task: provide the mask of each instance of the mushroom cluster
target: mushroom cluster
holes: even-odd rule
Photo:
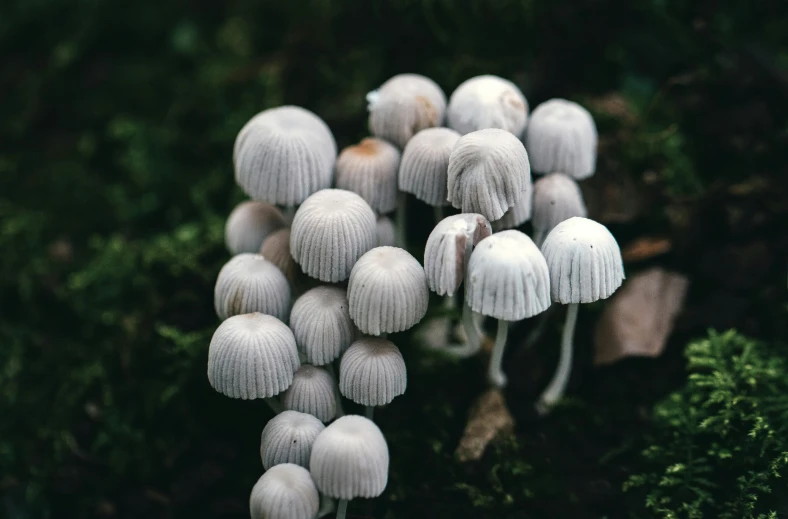
[[[479,353],[486,338],[485,317],[498,321],[488,369],[488,381],[497,389],[507,384],[503,361],[509,324],[545,312],[554,302],[568,305],[559,366],[536,406],[544,413],[560,400],[569,378],[578,305],[610,297],[625,277],[618,245],[605,226],[588,219],[578,181],[593,175],[596,166],[597,134],[592,116],[577,103],[555,98],[539,105],[529,114],[529,103],[516,84],[491,74],[467,79],[448,98],[433,80],[414,73],[394,76],[367,95],[370,136],[339,151],[330,128],[319,116],[301,107],[286,106],[260,111],[239,132],[232,152],[236,182],[250,198],[234,208],[224,228],[227,247],[233,256],[221,270],[215,286],[214,306],[221,322],[209,344],[208,381],[218,393],[235,399],[265,399],[275,414],[262,431],[260,452],[264,473],[250,493],[252,519],[309,519],[337,504],[337,517],[344,518],[350,499],[379,497],[388,481],[389,452],[383,433],[372,420],[374,407],[386,406],[407,390],[407,371],[399,334],[420,324],[419,332],[440,321],[443,327],[429,338],[432,348],[463,358]],[[409,208],[407,194],[432,207],[435,215],[421,264],[408,250],[406,218]],[[431,291],[444,298],[443,311],[427,319]],[[516,229],[531,219],[535,238]],[[366,416],[344,413],[344,405],[355,406]],[[546,175],[532,182],[532,171]],[[455,332],[450,324],[461,315]]]

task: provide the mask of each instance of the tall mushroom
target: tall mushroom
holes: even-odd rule
[[[479,130],[491,128],[501,129],[510,132],[520,139],[528,119],[528,103],[519,88],[510,81],[493,75],[483,75],[471,78],[460,84],[452,94],[450,98],[447,110],[447,126],[464,135]]]

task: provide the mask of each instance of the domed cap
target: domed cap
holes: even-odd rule
[[[563,172],[579,180],[592,176],[595,171],[598,139],[596,125],[588,111],[576,103],[562,99],[552,99],[537,106],[532,115],[531,121],[526,132],[525,141],[535,172],[546,173],[557,171]]]
[[[226,223],[225,230],[225,242],[230,254],[251,253],[257,252],[266,236],[286,225],[283,215],[275,206],[264,202],[254,201],[245,201],[236,206],[231,213]]]
[[[224,395],[234,398],[246,399],[267,398],[286,390],[292,382],[294,372],[300,365],[295,340],[291,331],[286,325],[274,317],[258,313],[233,316],[227,319],[218,328],[211,339],[208,361],[208,379],[213,388]]]
[[[287,409],[311,414],[324,423],[333,419],[336,414],[337,405],[334,379],[328,371],[322,368],[307,364],[303,364],[295,373],[293,383],[282,395],[282,404]]]
[[[491,317],[508,321],[516,321],[544,312],[550,305],[550,279],[545,259],[529,237],[519,231],[508,230],[496,233],[481,242],[472,253],[466,283],[466,298],[472,310]]]
[[[244,253],[235,256],[227,262],[220,272],[215,287],[214,302],[217,315],[222,319],[235,315],[257,312],[268,314],[283,320],[288,318],[290,310],[291,296],[289,283],[281,271],[274,265],[259,254]]]
[[[474,247],[483,239],[492,234],[490,224],[482,215],[470,213],[450,216],[439,222],[428,238],[425,250],[424,267],[430,289],[440,295],[452,295],[456,292],[463,280],[466,266],[465,250],[469,242]]]
[[[385,439],[375,423],[363,417],[354,415],[346,415],[333,422],[318,437],[314,444],[310,460],[310,472],[320,492],[330,497],[348,500],[355,498],[371,498],[379,496],[384,490],[388,479],[389,453]]]
[[[279,464],[290,463],[304,467],[308,467],[313,444],[318,436],[325,428],[324,424],[317,418],[311,414],[290,410],[285,410],[269,420],[262,432],[260,452],[263,465],[266,470]]]
[[[401,148],[420,130],[441,125],[443,121],[446,107],[446,97],[440,87],[429,78],[415,74],[401,74],[388,79],[378,90],[368,93],[367,98],[369,105],[369,128],[372,135],[389,141]]]
[[[528,189],[513,206],[511,206],[503,216],[498,220],[492,222],[492,228],[496,231],[511,229],[518,227],[527,221],[532,218],[532,209],[533,201],[531,189]]]
[[[540,178],[534,185],[534,204],[533,225],[535,230],[545,234],[550,232],[554,227],[563,221],[572,217],[585,217],[587,213],[580,188],[572,178],[562,173],[553,173]]]
[[[259,251],[262,256],[277,267],[285,276],[288,280],[293,281],[297,272],[297,268],[290,252],[290,240],[291,232],[289,228],[284,228],[274,232],[264,239]]]
[[[448,199],[452,205],[466,213],[480,213],[491,221],[497,220],[524,195],[530,193],[531,185],[530,165],[528,155],[522,143],[513,134],[497,129],[487,129],[467,134],[458,141],[451,154],[448,169]]]
[[[393,211],[397,205],[397,174],[400,164],[400,152],[395,146],[383,140],[376,138],[365,138],[357,145],[347,147],[340,154],[336,164],[336,187],[357,193],[366,201],[374,211],[383,214]]]
[[[547,237],[542,247],[543,253],[550,271],[552,300],[563,304],[578,303],[588,303],[607,298],[614,293],[622,283],[625,276],[620,249],[615,239],[605,226],[586,218],[572,217],[558,224]]]
[[[423,269],[416,259],[403,249],[394,247],[376,247],[362,256],[353,268],[348,285],[348,298],[350,305],[350,315],[357,327],[364,333],[374,335],[397,332],[411,328],[423,318],[427,310],[429,296],[425,274]]]
[[[342,395],[357,403],[367,406],[376,406],[388,404],[397,396],[404,394],[407,383],[407,373],[404,360],[398,348],[390,341],[384,339],[368,337],[358,340],[349,348],[342,358],[340,369],[340,380],[339,385]]]
[[[308,470],[300,466],[292,464],[282,464],[271,468],[263,474],[253,488],[250,498],[250,505],[251,519],[315,519],[319,509],[319,496],[315,485]]]
[[[458,86],[456,90],[451,94],[447,111],[447,125],[461,134],[466,134],[488,128],[496,128],[510,132],[519,138],[522,134],[527,122],[528,114],[528,104],[524,96],[518,87],[508,80],[492,75],[482,75],[467,80]]]
[[[376,224],[377,236],[377,246],[394,246],[396,243],[396,233],[394,224],[390,218],[383,216],[379,216]]]
[[[446,128],[431,128],[420,131],[408,142],[403,151],[398,180],[400,190],[412,194],[420,200],[432,206],[443,206],[448,205],[447,196],[447,181],[449,158],[454,147],[460,138],[460,134],[453,130]]]
[[[337,152],[335,140],[328,126],[314,113],[296,106],[284,106],[265,110],[254,117],[240,130],[234,145],[235,180],[251,198],[283,206],[291,206],[299,204],[317,190],[329,187],[332,183],[333,169]]]
[[[318,192],[308,198],[297,210],[292,224],[290,245],[291,255],[307,275],[328,282],[337,282],[347,279],[353,266],[360,257],[374,246],[377,240],[375,214],[367,203],[358,195],[349,191],[336,189],[327,189]]]
[[[309,290],[299,297],[294,304],[290,318],[290,326],[294,333],[299,350],[303,353],[310,364],[317,365],[325,365],[337,358],[350,345],[354,337],[354,327],[349,312],[349,305],[345,289],[328,286],[320,286]]]

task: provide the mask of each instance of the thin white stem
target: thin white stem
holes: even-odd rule
[[[287,225],[291,225],[296,211],[296,207],[294,206],[287,206],[282,210],[285,221]]]
[[[275,397],[269,397],[264,399],[266,403],[271,409],[275,415],[281,413],[284,409],[282,405],[279,400]]]
[[[545,237],[545,232],[542,230],[535,230],[533,240],[536,246],[541,249],[541,247]]]
[[[374,411],[375,407],[373,406],[365,406],[365,417],[369,419],[370,420],[374,420]]]
[[[435,222],[436,225],[442,221],[444,217],[444,210],[443,206],[434,206],[433,209],[434,218]]]
[[[337,512],[336,519],[346,519],[347,510],[348,504],[348,500],[340,499],[338,502]]]
[[[325,516],[331,513],[335,510],[335,500],[332,498],[321,493],[319,495],[320,505],[318,513],[316,517],[320,518]]]
[[[566,320],[563,329],[559,363],[556,371],[552,379],[538,401],[536,407],[538,412],[543,415],[548,413],[557,402],[562,398],[569,380],[572,366],[573,346],[573,339],[579,305],[576,303],[568,305]]]
[[[406,245],[406,223],[407,201],[407,193],[401,190],[398,194],[398,199],[396,215],[396,237],[398,246],[404,249],[407,249]]]
[[[504,388],[507,382],[507,379],[502,369],[502,361],[507,339],[509,322],[499,319],[498,322],[498,328],[495,342],[488,370],[488,379],[491,384],[498,388]]]
[[[333,387],[335,395],[336,407],[336,419],[345,415],[342,403],[342,396],[338,386],[338,378],[336,375],[333,365],[330,363],[325,366],[327,370],[332,377],[333,381]]]

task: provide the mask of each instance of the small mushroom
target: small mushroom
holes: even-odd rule
[[[291,232],[289,228],[284,228],[274,232],[265,238],[259,250],[260,254],[277,267],[291,283],[295,280],[297,273],[297,268],[294,260],[290,252],[290,240]]]
[[[526,125],[528,117],[528,104],[524,96],[518,87],[508,80],[492,75],[482,75],[467,80],[458,86],[451,96],[447,110],[447,126],[463,135],[483,129],[494,128],[505,130],[520,138]]]
[[[397,396],[404,394],[407,384],[407,373],[404,360],[398,348],[390,341],[384,339],[368,337],[355,341],[342,357],[340,368],[340,376],[339,387],[343,396],[359,404],[366,406],[366,416],[371,420],[374,407],[388,404]]]
[[[286,320],[290,314],[291,298],[290,285],[282,272],[272,263],[268,261],[260,254],[242,253],[231,258],[220,271],[214,290],[214,304],[217,315],[223,320],[234,315],[246,314],[257,312],[271,315],[281,320]]]
[[[552,173],[537,180],[534,185],[534,212],[533,216],[534,242],[540,247],[544,238],[558,224],[572,217],[585,217],[587,213],[580,188],[570,176],[560,173]]]
[[[376,232],[376,217],[369,205],[358,195],[349,191],[337,189],[325,189],[310,196],[297,210],[291,229],[290,251],[292,256],[306,274],[326,282],[337,282],[347,279],[353,266],[362,255],[374,247],[377,239]]]
[[[340,154],[336,164],[336,187],[357,193],[379,214],[391,213],[397,206],[397,175],[400,164],[400,151],[393,145],[381,139],[375,138],[365,138],[357,145],[347,147]]]
[[[534,110],[525,137],[525,144],[532,162],[533,170],[538,173],[563,172],[578,180],[586,179],[595,173],[598,138],[596,126],[590,113],[578,104],[564,99],[552,99],[539,105]]]
[[[349,305],[345,290],[337,287],[325,286],[319,286],[308,291],[296,300],[290,316],[290,326],[293,331],[300,352],[304,354],[308,363],[319,366],[329,364],[348,348],[354,337],[354,326],[349,313]]]
[[[362,256],[353,268],[350,275],[347,294],[350,306],[350,315],[357,327],[364,333],[374,335],[404,331],[410,328],[420,321],[426,313],[429,300],[429,295],[425,273],[419,262],[405,250],[394,247],[376,247]]]
[[[448,169],[448,199],[454,207],[461,209],[465,213],[480,213],[490,221],[500,219],[508,209],[514,205],[524,196],[530,196],[531,188],[531,175],[528,155],[521,141],[510,133],[499,129],[486,129],[466,134],[460,138],[451,153]]]
[[[391,219],[381,215],[377,220],[376,228],[377,232],[377,246],[393,246],[397,243],[395,226]]]
[[[515,321],[531,317],[544,311],[550,306],[550,282],[547,264],[541,253],[528,236],[516,230],[508,230],[496,233],[480,242],[471,255],[466,282],[466,298],[471,309],[484,315],[498,319],[498,330],[489,368],[488,377],[491,383],[500,388],[506,385],[506,377],[501,368],[508,330],[508,322]]]
[[[225,243],[229,252],[234,255],[242,253],[253,253],[258,251],[264,239],[272,233],[286,225],[284,217],[277,207],[267,203],[258,201],[244,201],[236,206],[230,214],[225,226]]]
[[[452,150],[460,138],[460,134],[448,128],[431,128],[420,131],[410,140],[404,149],[400,166],[398,181],[400,190],[412,194],[418,199],[431,206],[438,208],[448,205],[447,196],[447,181],[449,160]]]
[[[569,305],[562,335],[561,354],[556,372],[537,403],[537,411],[546,414],[563,395],[570,376],[573,349],[572,344],[579,304],[592,302],[610,297],[621,285],[625,276],[620,249],[615,239],[605,226],[586,218],[572,217],[558,224],[547,237],[542,248],[550,273],[551,296],[553,301]]]
[[[440,126],[443,122],[446,105],[446,97],[440,87],[429,78],[415,74],[399,74],[389,79],[376,90],[367,95],[369,106],[369,128],[372,135],[389,141],[403,149],[413,135],[426,128]]]
[[[307,413],[316,417],[321,421],[325,423],[333,419],[337,413],[337,402],[334,378],[326,369],[303,363],[294,375],[293,384],[282,394],[282,403],[285,409]]]
[[[294,464],[308,468],[312,447],[317,437],[325,428],[324,424],[316,417],[307,413],[290,410],[285,410],[268,421],[261,435],[260,454],[264,468],[268,471],[271,467],[281,464]]]
[[[250,498],[250,505],[251,519],[315,519],[319,509],[319,496],[315,485],[308,470],[300,466],[292,464],[282,464],[271,468],[264,473],[253,487]]]
[[[532,207],[533,203],[532,194],[529,190],[512,206],[508,210],[499,220],[492,222],[492,226],[495,231],[498,231],[516,228],[528,221],[532,216]]]

